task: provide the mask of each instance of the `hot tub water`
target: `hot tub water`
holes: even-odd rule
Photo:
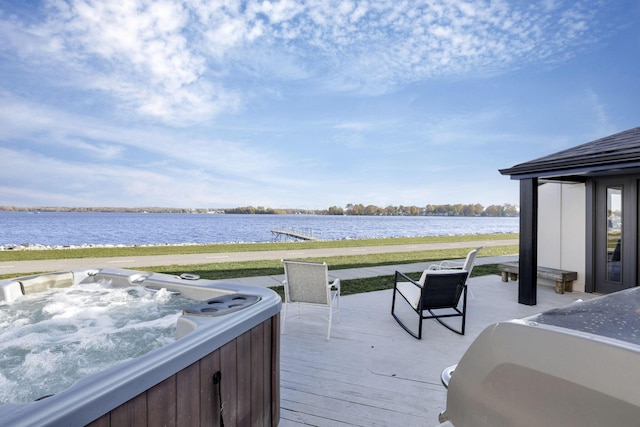
[[[175,341],[176,323],[184,308],[193,305],[195,301],[161,289],[153,292],[141,287],[113,288],[107,280],[64,288],[51,289],[46,292],[26,295],[11,303],[0,302],[0,405],[11,402],[28,402],[64,390],[79,379],[103,370],[120,362],[140,356]]]
[[[266,426],[277,426],[280,416],[279,365],[280,343],[279,330],[280,296],[271,289],[202,279],[192,273],[177,275],[111,268],[93,268],[52,272],[29,276],[0,280],[0,313],[12,313],[0,318],[0,336],[4,327],[8,333],[5,340],[0,339],[0,357],[16,357],[27,369],[19,374],[0,374],[0,390],[10,387],[22,397],[12,396],[0,405],[0,426],[9,425],[14,427],[83,425],[104,427],[174,425],[210,426],[223,421],[227,425],[241,425],[247,420],[255,420]],[[112,361],[129,346],[144,355],[126,355],[125,359],[108,368],[96,368],[99,372],[87,373],[97,362],[93,361],[81,367],[70,365],[71,355],[84,360],[89,348],[97,349],[94,355]],[[179,295],[190,298],[168,313],[158,311]],[[30,396],[22,394],[26,379],[45,386]],[[53,288],[53,300],[43,304],[38,298],[40,293],[50,293]],[[149,336],[150,329],[167,329],[166,336]],[[95,291],[97,300],[85,306],[88,290]],[[52,380],[48,379],[54,364],[63,371]],[[39,340],[46,344],[44,350],[37,350],[32,345]],[[45,319],[51,324],[43,328],[33,318]],[[70,347],[70,355],[58,353],[59,349]],[[135,334],[119,341],[120,332]],[[73,383],[61,390],[63,379]],[[29,313],[18,319],[13,318],[18,312]],[[56,389],[48,388],[46,382],[55,383]],[[80,380],[66,378],[77,373]],[[26,302],[27,306],[20,308],[19,300]],[[112,317],[109,311],[125,315]],[[152,313],[152,318],[140,317]]]

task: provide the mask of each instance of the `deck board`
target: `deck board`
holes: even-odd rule
[[[342,297],[340,321],[333,324],[331,341],[325,341],[326,323],[314,316],[294,317],[287,319],[287,328],[281,339],[281,427],[300,426],[435,426],[439,412],[445,408],[446,392],[440,381],[440,374],[443,369],[457,362],[478,334],[486,327],[498,321],[529,316],[548,309],[566,305],[579,298],[588,299],[593,295],[576,292],[558,295],[549,287],[538,287],[538,306],[525,306],[517,303],[517,285],[502,283],[499,275],[471,279],[470,286],[474,297],[468,300],[467,335],[461,336],[453,333],[432,320],[425,320],[422,340],[417,340],[405,332],[390,315],[391,290]]]

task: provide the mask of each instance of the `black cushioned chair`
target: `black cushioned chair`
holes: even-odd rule
[[[467,288],[466,283],[468,274],[467,270],[425,270],[419,281],[415,281],[399,271],[395,272],[393,296],[391,314],[406,331],[416,338],[421,339],[422,335],[422,324],[424,319],[434,319],[452,331],[464,335],[465,331]],[[414,333],[395,313],[396,297],[398,293],[419,317],[418,332]],[[456,329],[441,319],[451,317],[461,317],[461,327]],[[461,308],[457,307],[461,304]]]

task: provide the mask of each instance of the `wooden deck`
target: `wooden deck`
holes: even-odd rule
[[[538,306],[526,306],[517,303],[517,287],[512,283],[504,283],[498,275],[471,279],[470,285],[474,298],[468,297],[467,335],[460,336],[451,332],[433,320],[425,320],[422,340],[416,340],[404,331],[390,315],[391,290],[342,297],[340,323],[334,323],[330,342],[325,340],[326,323],[314,316],[295,317],[287,320],[287,328],[281,340],[281,427],[296,426],[436,426],[438,413],[445,407],[446,391],[439,381],[442,369],[457,362],[477,335],[486,327],[498,321],[528,316],[552,308],[566,305],[577,299],[589,299],[593,295],[575,292],[570,294],[557,295],[552,287],[542,286],[538,288]]]

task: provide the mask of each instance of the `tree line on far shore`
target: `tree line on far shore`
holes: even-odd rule
[[[204,208],[173,208],[151,207],[129,208],[101,207],[28,207],[0,206],[0,211],[53,212],[117,212],[140,213],[198,213],[221,214],[304,214],[327,215],[382,216],[475,216],[498,217],[515,217],[519,215],[519,210],[517,206],[510,204],[484,206],[480,204],[447,204],[439,205],[429,204],[425,206],[395,206],[379,207],[374,205],[352,204],[347,204],[345,208],[332,206],[327,209],[317,210],[291,209],[277,209],[258,206],[256,207],[251,206],[219,209],[215,208],[208,209]]]
[[[436,205],[430,204],[423,207],[413,206],[394,206],[380,207],[373,205],[349,204],[344,208],[332,206],[325,210],[276,209],[249,206],[230,209],[224,209],[224,213],[231,214],[309,214],[332,215],[390,216],[477,216],[500,217],[516,217],[520,214],[517,206],[510,204],[484,206],[480,204],[452,204]]]

